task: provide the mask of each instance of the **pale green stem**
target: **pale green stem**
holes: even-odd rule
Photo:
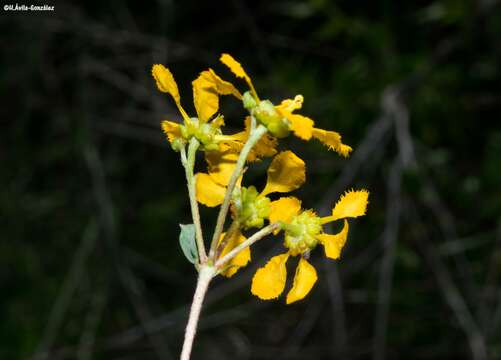
[[[233,236],[240,226],[240,224],[238,220],[234,220],[231,224],[222,240],[218,243],[214,257],[214,259],[217,259],[220,255],[224,249],[228,242]]]
[[[181,157],[182,163],[185,169],[186,176],[189,196],[192,216],[195,227],[196,240],[198,252],[199,262],[200,264],[204,264],[207,260],[207,256],[204,244],[199,211],[198,204],[196,198],[196,188],[195,184],[196,180],[193,173],[196,156],[196,152],[200,144],[197,139],[193,137],[190,141],[188,148],[188,157],[186,154],[185,147],[181,148]]]
[[[217,268],[222,266],[237,255],[239,252],[255,243],[276,230],[280,227],[280,223],[272,223],[255,233],[250,237],[246,240],[234,248],[224,256],[215,263],[215,267]]]
[[[232,174],[226,190],[225,196],[219,212],[216,225],[211,244],[209,255],[210,259],[214,260],[215,253],[219,239],[223,229],[230,203],[231,197],[237,181],[240,175],[250,151],[253,147],[266,132],[268,130],[263,125],[259,125],[255,130],[250,132],[249,137],[242,150],[237,161],[236,166]],[[253,117],[250,120],[255,121]]]
[[[189,360],[191,354],[193,343],[197,328],[202,306],[209,284],[212,279],[216,274],[215,268],[211,266],[202,265],[200,269],[196,288],[191,307],[188,321],[185,332],[185,336],[180,359],[183,360]]]

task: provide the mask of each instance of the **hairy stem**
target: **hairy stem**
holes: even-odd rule
[[[240,223],[236,220],[234,220],[231,224],[222,240],[218,243],[214,257],[214,259],[217,259],[220,255],[224,249],[228,242],[233,236],[235,232],[239,229],[240,225]]]
[[[199,319],[203,302],[210,282],[216,273],[215,268],[211,266],[203,265],[202,266],[199,272],[198,280],[191,307],[188,321],[185,332],[185,336],[180,359],[183,360],[189,360],[191,353]]]
[[[255,130],[250,132],[249,137],[242,150],[237,161],[236,166],[232,174],[226,190],[225,196],[218,215],[217,221],[210,248],[209,256],[213,261],[214,258],[218,242],[223,229],[230,203],[231,197],[237,181],[244,166],[249,153],[253,147],[266,132],[268,130],[263,125],[259,125]],[[251,121],[255,122],[255,118],[251,117]]]
[[[198,256],[200,264],[204,264],[207,260],[207,256],[204,244],[199,211],[198,204],[196,198],[195,178],[193,173],[196,155],[196,152],[200,144],[197,139],[193,138],[190,141],[188,149],[188,156],[186,156],[186,152],[184,146],[181,150],[181,157],[182,163],[185,169],[186,176],[189,196],[192,216],[195,227],[196,240],[198,252]]]
[[[234,248],[224,256],[221,259],[217,260],[215,264],[216,268],[222,266],[237,255],[241,251],[246,248],[268,235],[279,228],[280,224],[278,223],[272,223],[255,233],[250,237],[246,240]]]

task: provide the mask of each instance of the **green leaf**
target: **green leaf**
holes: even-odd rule
[[[195,224],[188,224],[186,225],[180,224],[181,229],[179,237],[179,241],[183,252],[185,256],[191,263],[195,264],[198,260],[198,255],[196,242],[195,235]]]

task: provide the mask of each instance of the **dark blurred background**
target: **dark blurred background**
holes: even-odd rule
[[[171,68],[180,87],[183,104],[193,114],[190,82],[207,66],[245,89],[217,60],[221,52],[229,52],[245,65],[261,95],[275,101],[301,93],[306,98],[302,113],[315,119],[319,127],[339,131],[355,151],[347,161],[317,143],[288,139],[281,146],[293,149],[307,164],[307,184],[294,194],[323,216],[345,189],[367,187],[371,192],[368,215],[352,222],[348,243],[339,262],[325,260],[320,248],[310,258],[320,274],[316,287],[304,301],[287,307],[283,300],[265,303],[250,295],[250,280],[256,268],[281,250],[279,237],[256,244],[252,264],[231,279],[216,279],[209,292],[194,349],[194,359],[501,359],[501,123],[501,8],[496,0],[374,1],[256,1],[236,0],[216,2],[158,0],[147,4],[129,1],[54,3],[55,12],[1,12],[1,114],[0,259],[0,359],[177,359],[197,274],[183,256],[178,244],[178,224],[191,221],[179,155],[171,150],[160,129],[161,119],[180,120],[171,100],[157,90],[149,72],[153,63],[162,63]],[[244,111],[232,98],[222,100],[228,132],[239,131]],[[249,179],[259,185],[263,183],[266,161],[249,170]],[[216,211],[203,208],[205,234],[211,233]]]

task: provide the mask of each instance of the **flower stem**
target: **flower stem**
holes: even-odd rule
[[[185,336],[180,359],[183,360],[189,360],[191,353],[194,339],[196,332],[199,319],[203,302],[210,282],[216,273],[215,268],[211,266],[202,265],[200,269],[196,288],[191,307],[188,321],[185,332]]]
[[[223,229],[230,203],[231,197],[237,181],[244,166],[249,153],[253,147],[266,132],[267,130],[265,126],[259,125],[255,130],[250,132],[249,137],[242,150],[237,161],[236,165],[229,182],[227,188],[224,199],[219,212],[216,225],[211,244],[209,255],[210,259],[214,259],[215,254],[218,242]],[[255,122],[255,120],[252,116],[250,120]]]
[[[274,231],[279,228],[280,224],[278,223],[272,223],[255,233],[250,237],[246,240],[234,248],[223,257],[216,261],[215,266],[217,268],[222,266],[234,257],[241,251],[246,248],[250,246],[261,239],[270,234]]]
[[[214,259],[217,259],[220,255],[224,249],[228,242],[233,236],[238,229],[239,231],[240,224],[238,220],[233,220],[225,235],[222,240],[218,243],[214,257]]]
[[[195,178],[193,173],[196,155],[196,152],[200,144],[196,138],[191,138],[188,148],[188,156],[186,156],[186,152],[184,146],[181,150],[181,157],[182,163],[185,169],[186,176],[189,196],[192,216],[195,227],[196,240],[198,252],[199,263],[204,264],[207,260],[207,256],[204,244],[200,218],[198,204],[196,198]]]

